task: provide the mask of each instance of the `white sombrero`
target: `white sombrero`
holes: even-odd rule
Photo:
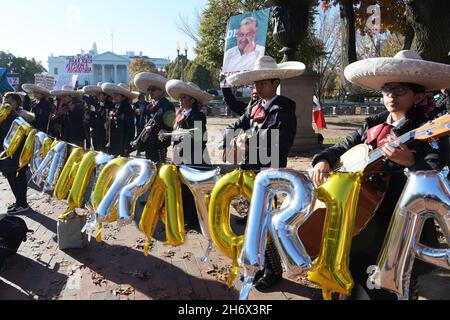
[[[284,79],[293,78],[302,75],[305,71],[306,67],[303,63],[294,61],[277,64],[273,58],[269,56],[263,56],[256,61],[254,67],[252,71],[247,71],[243,72],[233,75],[228,78],[229,83],[233,86],[237,86],[248,85],[252,84],[257,81],[273,79]]]
[[[135,92],[131,92],[129,88],[126,84],[121,83],[117,85],[116,84],[108,83],[103,83],[101,87],[103,92],[111,96],[115,94],[120,94],[126,97],[133,99],[134,99],[139,95]]]
[[[345,69],[344,73],[347,80],[356,85],[375,90],[380,90],[386,83],[411,83],[423,86],[428,91],[441,90],[439,89],[450,87],[450,65],[423,60],[419,54],[409,50],[399,51],[393,58],[373,58],[360,61],[351,64]]]
[[[50,90],[49,90],[42,85],[40,84],[24,84],[23,83],[22,88],[26,93],[39,93],[48,96],[50,96]]]
[[[141,93],[146,93],[150,92],[148,90],[150,86],[154,86],[159,88],[165,91],[165,88],[168,81],[166,78],[158,74],[147,72],[143,72],[135,76],[134,81],[135,85]]]
[[[20,97],[22,101],[23,101],[25,97],[27,94],[24,92],[6,92],[4,96],[5,98],[10,95],[16,95]]]
[[[74,90],[72,86],[70,85],[66,85],[60,90],[54,90],[50,92],[52,96],[58,97],[62,96],[79,97],[83,95],[83,92],[81,91]]]
[[[169,95],[174,99],[178,100],[180,95],[184,94],[192,97],[202,104],[204,104],[214,99],[214,96],[208,93],[201,90],[199,86],[193,83],[181,81],[182,80],[169,80],[166,85],[166,90]]]
[[[96,85],[91,85],[85,86],[82,90],[84,94],[92,96],[96,96],[97,94],[102,93],[102,89],[101,87],[103,83],[104,82],[100,82]]]

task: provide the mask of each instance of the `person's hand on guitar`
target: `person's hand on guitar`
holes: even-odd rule
[[[320,162],[316,164],[311,173],[311,178],[316,186],[317,187],[321,186],[328,178],[331,168],[330,164],[326,161],[320,161]]]
[[[414,166],[415,160],[414,153],[404,144],[399,143],[395,143],[399,147],[394,147],[393,139],[388,136],[389,142],[384,145],[382,149],[384,156],[391,161],[397,164],[407,168]]]

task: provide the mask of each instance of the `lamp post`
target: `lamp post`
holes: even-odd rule
[[[181,60],[181,80],[184,81],[184,70],[186,66],[188,50],[189,50],[187,43],[185,43],[184,52],[186,54],[180,54],[181,48],[180,44],[178,42],[177,47],[177,57],[180,62]]]

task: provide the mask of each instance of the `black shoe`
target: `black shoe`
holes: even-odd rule
[[[14,215],[22,213],[28,212],[30,208],[29,206],[24,206],[24,207],[16,205],[15,207],[9,210],[8,211],[7,213],[11,215]]]
[[[17,205],[16,203],[11,203],[13,204],[8,205],[7,210],[9,211],[15,208]]]
[[[271,288],[278,283],[283,279],[282,274],[277,274],[270,272],[266,272],[263,277],[254,283],[254,287],[259,291],[263,291],[267,290]]]

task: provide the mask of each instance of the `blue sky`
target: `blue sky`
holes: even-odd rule
[[[138,54],[142,50],[145,56],[175,58],[177,42],[184,46],[186,42],[190,48],[189,57],[194,56],[193,50],[194,42],[177,28],[177,23],[180,15],[187,17],[190,21],[195,21],[196,13],[206,7],[207,0],[124,0],[120,1],[94,0],[45,0],[41,1],[29,0],[16,0],[2,3],[1,17],[2,27],[0,33],[0,51],[8,51],[17,56],[33,57],[47,66],[47,57],[52,53],[56,55],[71,55],[80,53],[81,49],[88,51],[92,48],[92,44],[96,41],[99,52],[112,51],[111,30],[114,35],[114,53],[123,54],[127,51],[134,51]]]

